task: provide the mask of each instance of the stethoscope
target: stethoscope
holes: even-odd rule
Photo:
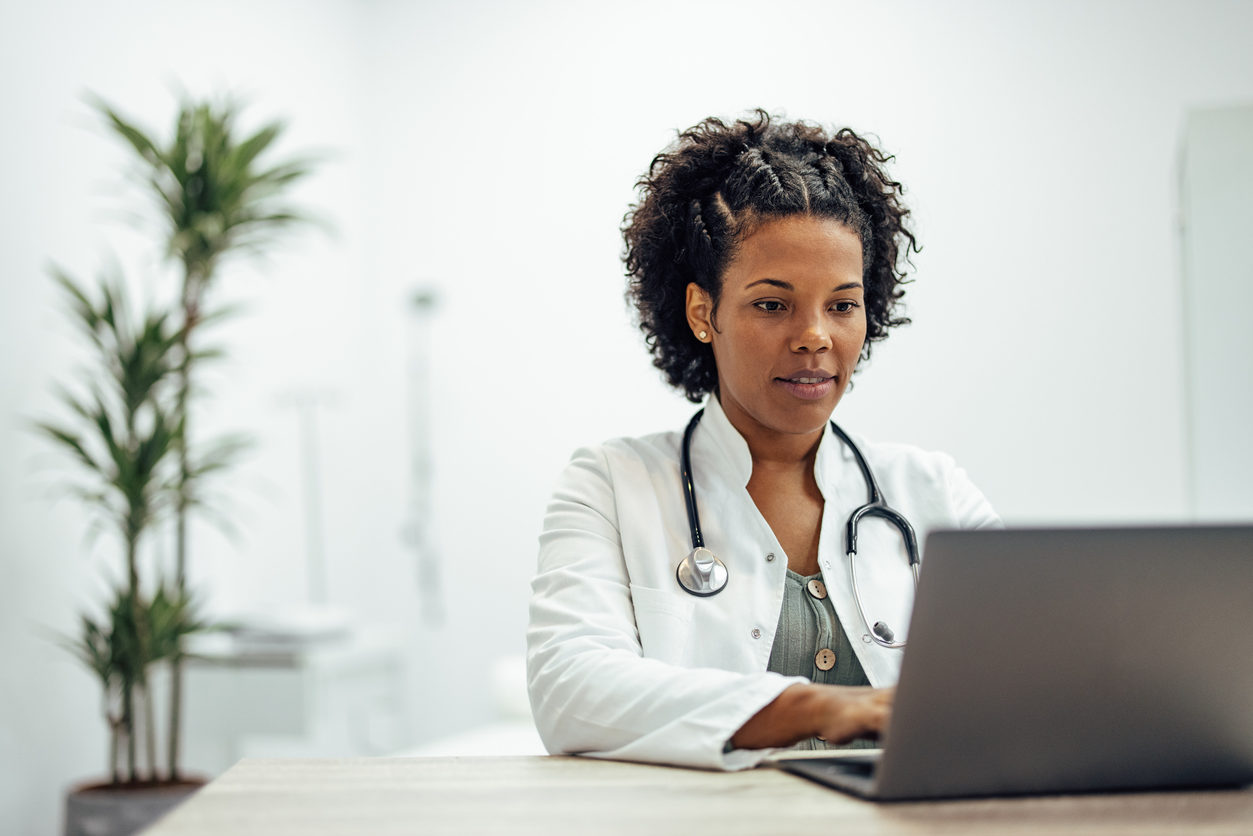
[[[854,599],[863,622],[871,628],[870,636],[875,643],[887,648],[904,648],[906,641],[895,641],[894,631],[883,621],[869,623],[858,588],[856,565],[858,524],[863,517],[878,516],[897,528],[904,540],[910,568],[917,588],[920,561],[915,532],[904,516],[886,504],[863,454],[847,435],[831,420],[830,427],[854,455],[870,493],[870,501],[854,510],[847,521],[846,541]],[[684,489],[693,551],[678,564],[676,575],[680,586],[693,595],[707,597],[719,593],[727,584],[728,572],[724,563],[705,547],[700,527],[691,472],[690,449],[692,435],[703,414],[703,409],[696,412],[685,429],[681,451],[681,478]]]

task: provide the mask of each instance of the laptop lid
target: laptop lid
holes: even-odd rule
[[[893,713],[872,792],[878,799],[898,799],[1253,783],[1253,526],[947,531],[930,534]]]

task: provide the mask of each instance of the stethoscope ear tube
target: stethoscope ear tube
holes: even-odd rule
[[[864,517],[875,516],[882,518],[899,530],[904,542],[908,561],[913,577],[915,590],[918,584],[920,560],[916,534],[907,519],[885,503],[873,474],[860,450],[844,432],[832,420],[831,427],[854,455],[870,494],[868,502],[854,510],[847,521],[846,530],[847,555],[854,599],[863,622],[871,630],[866,635],[877,644],[885,648],[900,649],[906,646],[906,640],[896,641],[894,631],[883,621],[870,622],[865,612],[858,587],[856,567],[857,547],[857,526]]]
[[[853,596],[863,623],[870,628],[870,632],[866,634],[873,641],[880,646],[891,649],[903,649],[906,645],[906,641],[895,641],[895,634],[885,622],[878,621],[871,624],[862,605],[862,601],[858,586],[856,567],[856,553],[851,551],[847,553]],[[914,566],[915,588],[917,583],[917,570]]]
[[[856,555],[857,537],[857,526],[863,517],[877,516],[886,520],[900,532],[904,541],[909,564],[917,581],[920,560],[916,535],[910,523],[900,513],[883,503],[881,498],[878,503],[860,506],[851,514],[847,524],[847,550],[850,555]]]

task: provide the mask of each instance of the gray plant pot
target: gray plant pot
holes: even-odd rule
[[[129,836],[152,824],[203,786],[205,780],[192,779],[174,784],[121,785],[95,784],[76,787],[67,793],[65,836]]]

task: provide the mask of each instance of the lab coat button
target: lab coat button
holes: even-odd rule
[[[810,594],[815,598],[820,600],[827,598],[827,592],[825,586],[821,580],[814,578],[807,583],[807,588]]]
[[[759,639],[761,636],[761,630],[757,628],[753,628],[751,631],[751,635],[753,639]]]
[[[773,562],[775,559],[775,553],[767,553],[765,558],[767,562]]]
[[[836,654],[830,649],[825,648],[818,651],[815,657],[815,664],[818,669],[823,671],[827,671],[834,667],[836,660]]]

